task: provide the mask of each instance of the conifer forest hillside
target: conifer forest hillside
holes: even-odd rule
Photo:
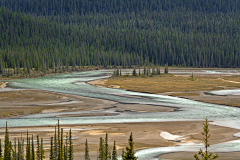
[[[0,0],[0,75],[7,68],[26,68],[29,70],[34,69],[38,71],[42,70],[55,69],[61,66],[99,66],[119,66],[128,67],[132,65],[137,65],[142,66],[151,64],[158,65],[162,65],[167,64],[171,66],[206,67],[240,67],[240,1],[236,0],[128,0],[44,0]]]

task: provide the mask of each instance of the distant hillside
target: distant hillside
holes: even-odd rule
[[[1,66],[14,68],[16,66],[34,68],[42,70],[44,68],[54,68],[60,65],[65,66],[102,65],[106,66],[113,65],[131,66],[132,65],[146,65],[150,64],[162,65],[166,64],[178,66],[207,67],[240,67],[240,39],[239,35],[240,31],[240,1],[218,0],[112,0],[107,1],[79,0],[0,0],[0,38],[0,60]]]

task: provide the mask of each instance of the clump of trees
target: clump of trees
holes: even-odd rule
[[[27,136],[25,142],[23,137],[17,139],[19,140],[14,139],[14,142],[10,141],[10,138],[8,130],[7,124],[6,122],[5,134],[4,149],[4,153],[1,145],[1,138],[0,141],[0,160],[41,160],[45,159],[45,152],[44,147],[43,138],[40,139],[38,134],[36,140],[36,144],[34,144],[34,137],[30,135],[27,130]],[[50,149],[49,160],[74,160],[72,134],[71,128],[68,133],[65,133],[66,137],[64,138],[63,128],[60,128],[59,119],[56,127],[55,128],[54,136],[50,138]],[[117,154],[116,143],[114,140],[112,151],[109,147],[108,142],[108,133],[105,138],[100,137],[99,148],[98,153],[99,151],[98,160],[117,160]],[[135,157],[131,160],[135,160],[138,159],[134,155],[132,132],[129,139],[129,146],[131,147],[126,147],[126,152],[122,156],[123,159],[130,159],[126,157]],[[87,139],[86,138],[85,147],[85,160],[90,160],[89,148]]]
[[[152,67],[148,66],[149,67],[144,66],[142,70],[142,72],[140,68],[139,67],[138,73],[136,68],[133,69],[131,76],[134,77],[146,77],[150,76],[151,77],[155,75],[161,75],[161,70],[160,66],[150,66]],[[129,73],[123,74],[122,75],[121,69],[116,69],[113,73],[111,77],[113,78],[116,77],[129,77],[130,75]],[[166,63],[164,69],[164,74],[168,74],[168,66]]]

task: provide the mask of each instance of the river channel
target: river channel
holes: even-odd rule
[[[209,120],[213,121],[212,124],[240,129],[240,109],[227,106],[210,104],[174,97],[152,94],[133,92],[120,89],[103,88],[90,85],[85,82],[98,79],[109,78],[108,74],[113,72],[113,70],[98,70],[94,71],[76,72],[67,74],[63,74],[47,76],[37,78],[13,80],[9,81],[8,87],[26,89],[36,89],[82,96],[103,99],[120,102],[121,103],[146,104],[164,106],[178,108],[175,112],[148,113],[136,112],[122,113],[112,116],[86,117],[66,117],[56,118],[49,114],[38,114],[16,118],[8,119],[0,119],[0,127],[4,127],[7,120],[10,127],[17,126],[32,126],[56,124],[57,119],[60,119],[61,124],[107,123],[139,122],[151,122],[174,121],[191,121],[202,120],[207,117]],[[174,147],[163,147],[144,150],[137,152],[137,156],[141,159],[158,159],[159,154],[177,151],[194,151],[199,149],[199,145],[188,144]],[[236,141],[226,143],[214,145],[211,147],[212,151],[218,151],[222,152],[231,151],[240,151],[240,143]],[[223,74],[240,75],[238,71],[229,73],[225,71],[213,71],[198,70],[199,74],[203,73],[205,74],[215,72],[215,74]],[[239,92],[239,90],[235,90],[234,93]],[[189,70],[189,74],[193,71]]]

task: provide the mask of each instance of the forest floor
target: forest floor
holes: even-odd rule
[[[74,144],[74,154],[76,159],[84,159],[85,142],[86,138],[88,141],[91,159],[96,159],[99,142],[100,137],[105,137],[105,133],[108,133],[110,149],[115,139],[117,145],[118,155],[120,156],[123,148],[128,145],[128,139],[131,132],[133,133],[134,145],[134,150],[140,150],[146,148],[173,146],[188,142],[201,143],[203,138],[201,134],[203,121],[185,121],[183,122],[156,122],[134,123],[97,124],[87,124],[65,125],[60,126],[64,128],[65,134],[71,127],[73,134],[72,136],[78,138],[73,140]],[[124,111],[159,112],[166,112],[173,111],[173,108],[148,105],[143,105],[123,104],[111,101],[91,98],[51,92],[36,90],[19,90],[13,91],[0,92],[0,118],[11,118],[39,113],[50,113],[73,112],[72,115],[60,115],[56,117],[85,116],[109,116],[113,115],[112,110]],[[157,77],[141,78],[141,80],[150,80],[152,78],[159,82],[161,78],[166,80],[161,82],[165,86],[173,80],[175,81],[171,86],[175,86],[180,90],[165,90],[165,92],[154,92],[161,94],[176,96],[193,99],[199,97],[206,97],[199,100],[207,100],[207,97],[215,97],[215,96],[205,95],[204,90],[210,90],[228,88],[236,88],[240,87],[238,83],[239,76],[225,77],[221,77],[214,75],[205,77],[209,79],[209,86],[205,81],[206,89],[198,90],[201,86],[194,88],[196,90],[190,90],[186,91],[181,89],[181,85],[187,82],[190,84],[204,81],[204,76],[196,76],[196,81],[189,81],[189,75],[164,75],[161,77]],[[49,140],[54,132],[54,126],[36,126],[34,127],[9,127],[10,138],[13,141],[15,137],[19,138],[22,134],[25,140],[27,130],[36,137],[38,135],[43,138],[46,148],[45,156],[48,157],[49,153]],[[210,144],[214,144],[239,139],[232,135],[240,130],[225,127],[209,125],[211,137]],[[181,152],[162,155],[161,158],[178,160],[181,156],[184,160],[192,159],[195,153]],[[168,132],[174,135],[182,135],[187,136],[185,140],[178,141],[168,140],[160,136],[161,132]],[[112,84],[111,79],[106,79],[89,82],[92,84],[108,87],[120,87],[120,84]],[[239,159],[240,152],[232,153],[220,153],[220,160],[229,159]],[[78,111],[83,111],[100,110],[102,108],[103,112],[83,114],[73,113]],[[223,96],[216,96],[216,101],[230,101],[228,103],[234,99],[230,95],[229,100],[222,100]],[[5,128],[0,128],[0,137],[3,141]],[[121,78],[118,81],[124,80],[124,83],[133,82],[137,78],[129,78],[128,82]],[[176,83],[178,79],[181,83],[179,86]],[[212,85],[214,81],[215,83],[219,85]],[[228,97],[224,95],[224,99]],[[5,85],[2,82],[0,85]],[[186,87],[190,89],[192,87]]]

